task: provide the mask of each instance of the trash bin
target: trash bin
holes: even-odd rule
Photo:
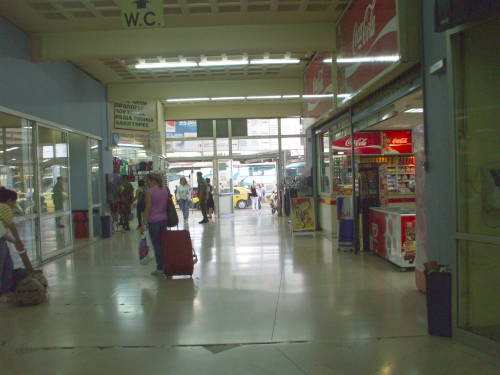
[[[74,228],[75,238],[79,239],[84,238],[88,238],[89,234],[88,221],[88,215],[87,211],[74,211],[73,216]]]
[[[451,272],[431,272],[426,274],[426,281],[427,287],[426,292],[427,310],[428,332],[431,335],[437,336],[452,337],[451,307]]]
[[[101,216],[101,237],[106,238],[107,238],[111,237],[112,233],[112,220],[111,216],[107,215],[105,216]]]

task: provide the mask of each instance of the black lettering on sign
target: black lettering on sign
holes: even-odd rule
[[[144,14],[144,23],[148,26],[154,26],[156,24],[155,20],[151,21],[147,20],[149,19],[147,18],[151,16],[154,17],[157,15],[153,12],[149,11]]]
[[[134,13],[128,13],[130,14],[124,13],[125,20],[128,26],[137,26],[137,25],[139,18],[139,14],[137,11],[134,15]]]

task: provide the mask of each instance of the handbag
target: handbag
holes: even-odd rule
[[[178,225],[179,221],[178,217],[177,212],[172,199],[170,195],[169,198],[167,202],[167,227],[173,227]]]

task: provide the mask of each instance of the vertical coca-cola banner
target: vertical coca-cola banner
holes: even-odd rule
[[[304,95],[330,95],[333,93],[331,64],[323,61],[325,59],[331,57],[331,52],[318,52],[315,56],[306,69],[304,73]],[[303,115],[304,127],[306,128],[314,123],[315,120],[331,109],[333,105],[333,101],[331,97],[325,97],[321,98],[305,98],[303,101]]]
[[[338,94],[354,94],[366,84],[399,60],[398,31],[396,0],[353,0],[337,24],[336,46],[337,56],[337,66]]]

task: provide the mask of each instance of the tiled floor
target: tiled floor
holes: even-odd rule
[[[65,374],[256,374],[423,375],[500,374],[500,366],[496,360],[451,340],[426,336],[425,297],[415,290],[412,272],[400,272],[384,261],[371,255],[356,255],[333,251],[329,240],[319,235],[291,236],[285,221],[274,216],[246,211],[230,219],[222,219],[201,227],[194,216],[189,223],[194,244],[200,259],[194,278],[169,280],[150,276],[153,265],[140,266],[137,254],[138,235],[117,233],[112,239],[102,240],[45,266],[50,285],[50,302],[39,306],[27,308],[0,305],[0,374]]]

